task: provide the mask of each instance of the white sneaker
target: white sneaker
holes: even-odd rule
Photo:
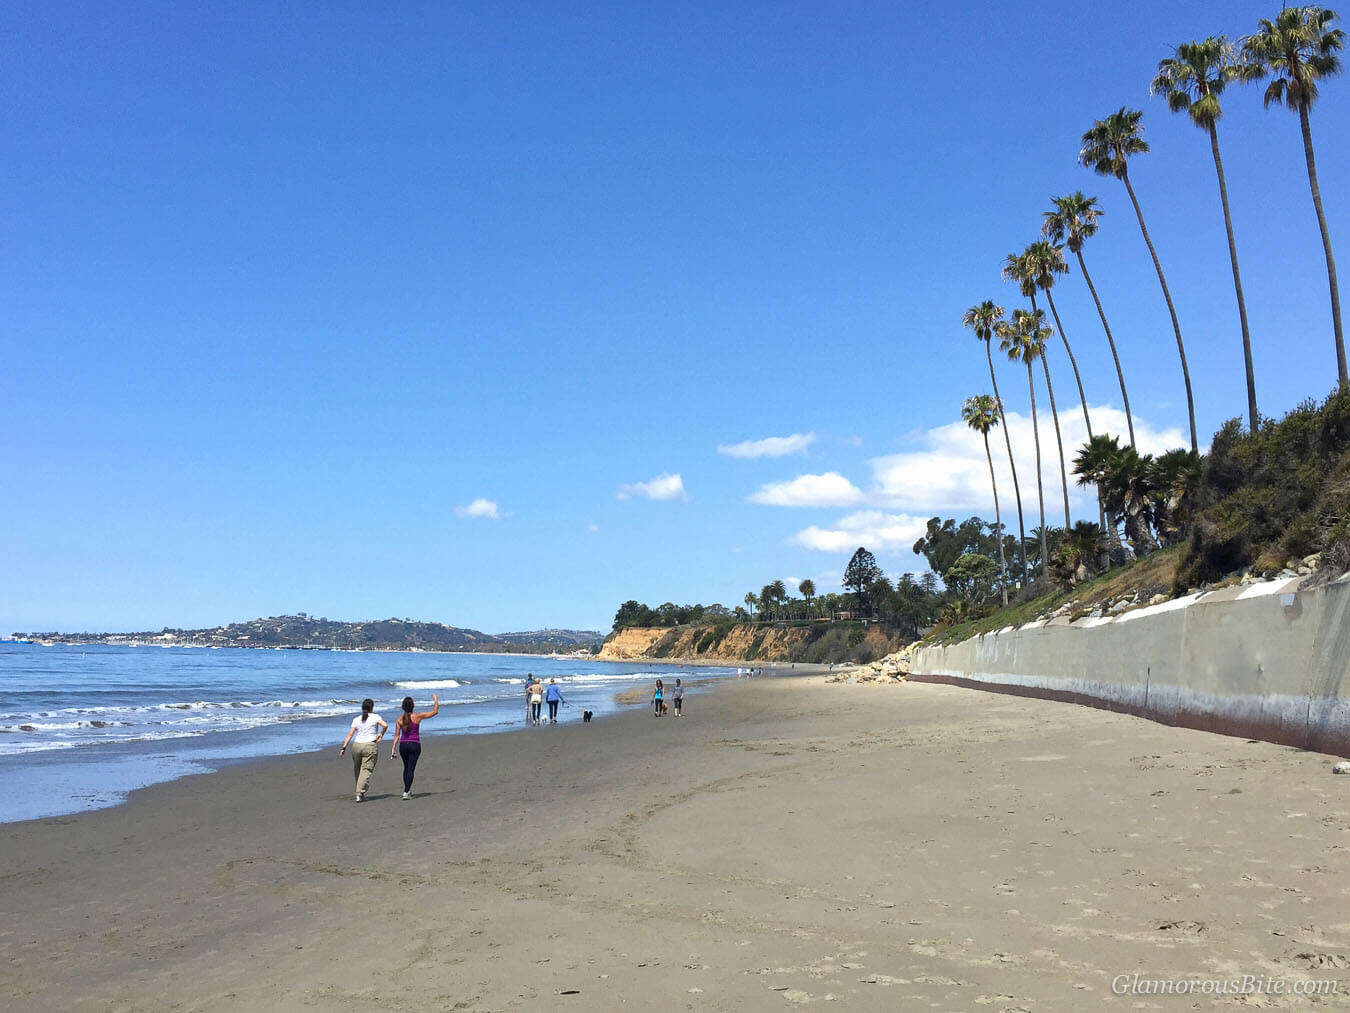
[[[410,792],[405,791],[402,795],[402,800],[410,800],[411,796]]]
[[[362,803],[364,796],[358,793],[355,797],[355,801],[358,803]]]

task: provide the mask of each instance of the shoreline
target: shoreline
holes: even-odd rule
[[[351,802],[352,766],[331,751],[255,760],[140,790],[116,808],[0,827],[8,862],[0,896],[18,918],[0,928],[0,953],[13,969],[0,995],[23,1009],[379,1007],[500,1010],[540,1001],[551,1007],[758,1009],[833,1000],[851,1008],[1134,1009],[1139,997],[1112,993],[1112,979],[1265,976],[1284,981],[1350,978],[1337,956],[1350,952],[1350,802],[1323,755],[1160,725],[1118,713],[928,684],[832,684],[818,677],[733,680],[686,701],[686,717],[656,721],[641,708],[543,730],[438,738],[427,743],[411,802],[400,801],[398,763],[382,753],[367,803]],[[1219,1006],[1232,998],[1191,996],[1187,1008]]]

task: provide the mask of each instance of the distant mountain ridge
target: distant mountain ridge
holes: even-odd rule
[[[167,646],[371,650],[468,651],[512,653],[548,653],[598,648],[603,639],[601,632],[553,629],[495,635],[441,624],[394,618],[359,622],[335,621],[299,613],[194,630],[167,628],[157,632],[115,633],[16,633],[12,636],[50,644],[153,644]]]

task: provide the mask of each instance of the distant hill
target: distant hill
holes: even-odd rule
[[[547,645],[557,650],[573,650],[583,647],[589,648],[603,642],[604,634],[596,631],[586,631],[563,629],[547,629],[526,632],[502,633],[495,635],[497,639],[515,644]]]
[[[91,644],[149,644],[177,646],[319,649],[461,651],[516,653],[547,653],[597,648],[604,636],[593,631],[551,630],[493,635],[474,630],[397,618],[358,622],[337,621],[300,614],[256,619],[212,628],[187,630],[167,627],[157,632],[113,633],[68,633],[46,632],[17,633],[13,636],[46,643]]]

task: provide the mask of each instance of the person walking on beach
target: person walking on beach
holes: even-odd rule
[[[672,695],[674,711],[674,716],[682,716],[682,704],[684,693],[680,678],[677,678],[675,684]]]
[[[664,689],[662,680],[656,680],[653,696],[654,716],[658,717],[662,715],[663,705]]]
[[[420,722],[439,713],[439,696],[433,693],[433,710],[414,713],[414,702],[412,697],[405,697],[402,703],[402,712],[395,722],[395,731],[390,758],[401,757],[403,762],[403,800],[411,799],[411,789],[421,750],[420,735]]]
[[[557,721],[557,715],[559,704],[566,702],[562,694],[561,689],[556,683],[556,677],[550,680],[550,682],[545,693],[545,699],[548,704],[549,718],[549,723],[554,725]]]
[[[543,686],[542,681],[531,676],[530,693],[529,697],[531,708],[532,723],[536,726],[540,724],[543,698]]]
[[[534,681],[532,674],[527,674],[524,690],[525,700],[525,718],[527,726],[532,724],[532,706],[531,699]]]
[[[356,784],[355,801],[359,803],[364,800],[378,757],[378,743],[389,726],[382,717],[373,713],[374,701],[368,698],[363,701],[361,714],[353,719],[348,733],[340,750],[340,756],[347,751],[348,745],[352,744],[353,767]]]

